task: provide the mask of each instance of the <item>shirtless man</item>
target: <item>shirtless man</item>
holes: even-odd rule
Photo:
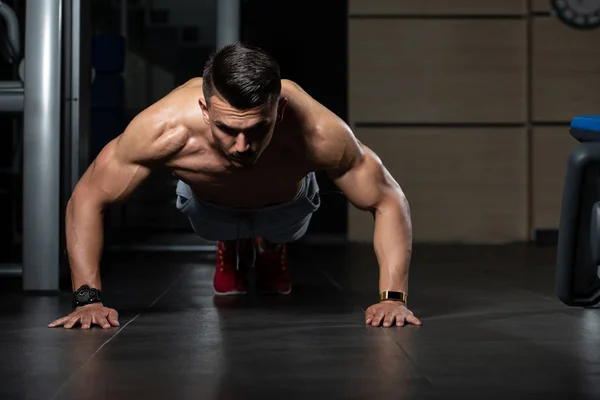
[[[194,79],[177,88],[134,118],[122,134],[106,145],[75,187],[66,210],[66,236],[72,279],[74,312],[54,321],[48,326],[71,328],[79,323],[86,330],[95,324],[105,328],[119,325],[117,311],[103,305],[100,294],[102,289],[99,266],[102,249],[102,215],[104,209],[114,203],[125,201],[157,166],[168,167],[180,179],[177,189],[177,207],[188,217],[195,232],[205,239],[218,241],[217,261],[213,282],[215,294],[240,294],[246,292],[247,284],[245,274],[249,262],[255,266],[259,291],[286,294],[291,288],[286,262],[286,244],[303,236],[312,216],[319,206],[319,192],[313,171],[325,171],[355,207],[371,213],[375,217],[374,246],[379,265],[379,301],[366,310],[365,323],[374,326],[401,326],[421,323],[406,306],[406,300],[412,241],[409,207],[400,187],[373,152],[358,141],[345,123],[290,80],[281,80],[278,63],[261,50],[238,42],[222,48],[208,60],[202,78]]]

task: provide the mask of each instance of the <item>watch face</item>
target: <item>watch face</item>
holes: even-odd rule
[[[600,0],[551,0],[552,6],[558,18],[565,23],[570,26],[581,29],[590,29],[600,27]]]
[[[76,298],[78,302],[86,302],[90,299],[89,292],[85,290],[79,290],[77,293]]]

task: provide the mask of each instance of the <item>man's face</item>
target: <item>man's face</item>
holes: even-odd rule
[[[278,103],[247,110],[238,110],[217,96],[212,96],[209,107],[202,99],[200,103],[205,121],[210,126],[213,139],[224,156],[234,168],[248,168],[254,165],[271,140],[276,123],[281,120],[286,103],[285,99],[280,99]]]

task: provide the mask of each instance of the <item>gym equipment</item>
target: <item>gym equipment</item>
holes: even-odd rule
[[[241,0],[218,0],[216,4],[217,9],[216,22],[216,47],[219,48],[237,41],[240,40],[240,26]]]
[[[19,35],[19,29],[20,25],[17,17],[14,11],[7,4],[0,2],[0,16],[4,22],[6,28],[4,34],[0,36],[0,51],[3,59],[12,64],[19,62],[21,55],[21,45]],[[15,81],[0,81],[0,112],[23,112],[24,103],[24,87],[21,81],[17,80]]]
[[[570,306],[591,306],[600,302],[600,278],[599,274],[600,260],[600,115],[596,116],[580,116],[573,119],[570,126],[570,134],[580,142],[571,152],[568,161],[564,187],[558,239],[556,275],[556,293],[561,301]]]
[[[92,39],[92,66],[97,72],[112,73],[122,73],[125,66],[125,40],[123,36],[119,34],[97,34]]]
[[[120,34],[98,34],[92,38],[92,66],[95,72],[94,80],[92,84],[91,111],[91,126],[90,159],[94,159],[106,144],[123,132],[126,127],[126,123],[124,111],[125,82],[122,73],[125,66],[125,40]]]
[[[2,233],[4,238],[11,237],[12,241],[4,240],[1,247],[3,254],[3,262],[0,266],[0,275],[12,276],[21,274],[21,267],[18,263],[7,262],[11,257],[12,246],[16,243],[20,236],[19,227],[20,213],[20,197],[22,176],[21,159],[23,142],[22,134],[13,134],[12,153],[12,158],[10,162],[3,165],[0,169],[0,178],[3,184],[0,191],[1,201],[5,213],[10,216],[2,226]],[[21,58],[20,25],[16,14],[8,4],[0,2],[0,15],[2,23],[0,37],[0,50],[2,61],[11,64],[17,64]],[[24,103],[24,87],[21,80],[0,81],[0,112],[17,115],[23,111]]]
[[[19,80],[0,82],[0,113],[22,113],[23,127],[18,143],[22,147],[22,162],[13,162],[10,174],[20,174],[22,185],[22,263],[0,264],[0,276],[22,275],[24,291],[56,292],[59,288],[61,221],[61,193],[64,198],[81,174],[82,162],[86,160],[89,119],[88,85],[90,81],[89,46],[89,2],[82,0],[27,0],[24,23],[24,45],[22,50],[19,40],[19,20],[6,3],[0,1],[0,16],[5,22],[5,35],[0,35],[0,51],[7,61],[16,65],[19,61]],[[20,148],[14,151],[17,157],[21,154]],[[61,184],[67,188],[61,191]]]
[[[15,12],[7,4],[0,2],[0,13],[6,25],[6,38],[0,42],[0,50],[4,58],[10,63],[15,63],[19,59],[21,51],[19,33],[19,23]]]

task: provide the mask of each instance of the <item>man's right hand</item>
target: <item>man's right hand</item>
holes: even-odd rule
[[[95,303],[79,307],[67,316],[56,320],[52,322],[47,326],[50,328],[63,326],[65,329],[70,329],[78,323],[80,323],[82,329],[90,329],[93,324],[96,324],[105,329],[111,328],[113,326],[117,327],[120,326],[118,319],[118,312],[115,310],[110,308],[104,307],[102,303]]]

